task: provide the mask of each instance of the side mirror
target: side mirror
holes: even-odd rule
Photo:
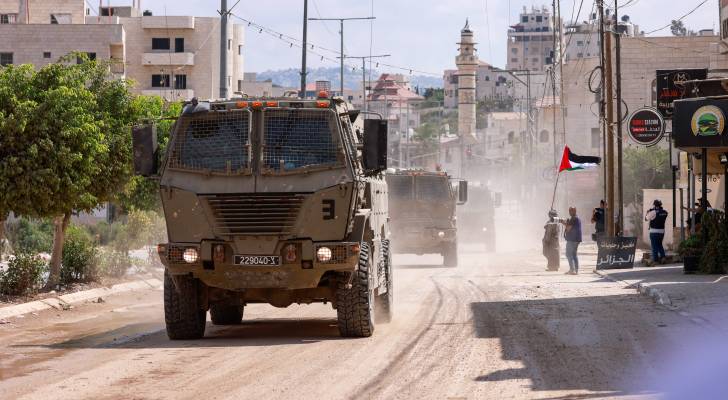
[[[460,182],[459,180],[458,191],[458,205],[464,205],[468,200],[468,182],[463,180],[461,180]]]
[[[502,193],[500,192],[495,192],[494,195],[494,207],[498,208],[502,206]]]
[[[158,169],[157,155],[158,151],[158,147],[156,129],[155,125],[146,124],[148,125],[139,125],[132,127],[132,137],[133,153],[134,173],[141,176],[150,177],[156,174]]]
[[[375,119],[368,119],[364,121],[364,135],[362,156],[364,168],[368,174],[375,174],[387,169],[387,121]]]

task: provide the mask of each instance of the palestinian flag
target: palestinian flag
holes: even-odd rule
[[[601,157],[589,156],[583,156],[577,155],[571,152],[568,146],[566,146],[563,155],[561,163],[559,169],[559,173],[565,170],[569,171],[582,170],[591,168],[595,168],[599,165],[601,161]]]

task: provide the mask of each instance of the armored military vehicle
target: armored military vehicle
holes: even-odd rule
[[[495,213],[496,208],[500,207],[501,199],[501,194],[491,191],[488,186],[479,182],[470,182],[469,189],[469,201],[465,206],[459,207],[457,212],[461,236],[466,239],[469,243],[479,244],[485,247],[486,252],[494,252],[496,249],[496,236]]]
[[[393,248],[394,253],[421,254],[442,254],[445,266],[457,266],[458,260],[457,246],[458,242],[458,232],[455,206],[465,204],[468,194],[466,181],[460,181],[456,190],[452,185],[450,176],[443,172],[429,172],[422,170],[392,170],[388,171],[386,178],[389,189],[389,208],[392,219],[390,226],[396,244]]]
[[[186,104],[172,131],[169,143],[158,170],[155,165],[156,137],[154,126],[144,125],[133,128],[135,167],[138,174],[159,176],[161,198],[168,230],[168,243],[158,245],[158,253],[164,265],[164,304],[167,333],[170,339],[196,339],[204,335],[208,309],[213,324],[236,324],[241,322],[245,306],[254,303],[268,303],[279,308],[293,304],[330,303],[337,311],[339,332],[346,337],[364,337],[373,334],[375,321],[389,321],[392,311],[392,267],[388,234],[387,187],[383,173],[386,169],[386,121],[367,118],[338,98],[331,99],[322,94],[317,100],[281,99],[243,99],[207,102],[193,100]]]

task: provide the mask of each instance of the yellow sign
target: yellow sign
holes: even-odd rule
[[[722,135],[725,127],[725,118],[724,114],[720,108],[710,105],[712,106],[704,106],[698,109],[693,116],[691,123],[692,131],[695,136],[718,136]]]

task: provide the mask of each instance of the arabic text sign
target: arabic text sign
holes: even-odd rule
[[[678,70],[656,70],[656,76],[657,108],[665,119],[672,119],[673,115],[673,101],[684,98],[687,89],[681,83],[693,80],[701,80],[707,78],[707,69],[682,69]]]
[[[602,237],[598,239],[598,253],[596,270],[620,269],[630,269],[634,267],[637,239],[636,237]]]

